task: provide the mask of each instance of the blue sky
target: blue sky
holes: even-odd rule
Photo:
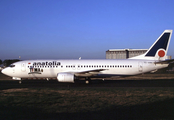
[[[31,59],[78,59],[80,56],[83,59],[105,59],[105,51],[109,49],[122,49],[126,48],[137,49],[148,49],[165,29],[174,29],[174,0],[118,0],[48,0],[0,0],[0,59],[18,59],[20,55],[22,60]],[[174,36],[173,36],[170,43],[168,54],[174,58]]]

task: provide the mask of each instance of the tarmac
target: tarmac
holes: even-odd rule
[[[11,78],[0,73],[0,87],[1,91],[2,89],[21,88],[34,88],[32,87],[39,88],[58,88],[56,87],[65,88],[77,88],[81,87],[92,88],[96,87],[94,88],[100,87],[98,88],[120,87],[124,88],[129,87],[130,89],[130,87],[134,88],[141,87],[151,88],[162,87],[168,88],[166,87],[174,87],[174,75],[173,73],[167,74],[146,74],[135,76],[128,77],[122,78],[115,77],[111,78],[106,78],[105,80],[99,79],[92,79],[90,83],[91,84],[85,84],[85,81],[83,80],[76,80],[75,83],[63,83],[59,82],[56,80],[48,80],[50,81],[44,80],[40,80],[34,79],[30,80],[22,80],[22,82],[23,83],[19,84],[19,81],[13,80]]]
[[[146,80],[132,80],[126,79],[128,80],[104,80],[106,81],[98,80],[92,80],[90,84],[85,84],[85,82],[84,80],[80,81],[76,81],[75,83],[61,83],[56,80],[49,80],[51,81],[43,80],[23,80],[21,84],[19,84],[19,81],[11,80],[0,80],[0,87],[1,91],[3,89],[20,88],[55,88],[59,87],[60,88],[82,88],[80,87],[87,88],[109,88],[113,87],[130,88],[139,88],[137,87],[153,88],[166,87],[164,88],[174,87],[174,79],[164,79]]]
[[[28,115],[36,115],[35,119],[60,119],[64,120],[68,119],[81,120],[81,119],[86,120],[94,120],[98,119],[102,120],[111,119],[115,120],[116,119],[124,119],[122,120],[131,119],[152,119],[150,120],[159,119],[164,119],[169,120],[174,118],[173,111],[174,106],[173,103],[174,99],[170,98],[162,101],[158,101],[153,103],[147,103],[139,105],[129,106],[125,106],[117,107],[119,106],[114,106],[105,110],[92,112],[94,111],[75,113],[44,113],[44,114],[35,108],[33,109],[23,108],[17,107],[17,108],[9,106],[5,107],[1,103],[2,109],[4,111],[9,111],[11,112],[5,114],[2,112],[0,113],[1,117],[7,119],[11,119],[10,115],[13,114],[13,116],[18,119],[18,118],[23,119],[25,118],[30,119],[33,117]],[[141,75],[136,77],[118,78],[120,79],[115,78],[103,80],[99,79],[93,79],[90,84],[85,84],[84,80],[75,81],[75,83],[61,83],[56,80],[23,80],[21,84],[19,84],[19,81],[13,80],[8,77],[0,75],[0,90],[12,89],[25,88],[34,88],[45,89],[49,88],[54,89],[54,88],[73,89],[85,88],[90,89],[100,89],[101,91],[101,88],[108,89],[112,88],[117,89],[129,89],[143,88],[147,89],[152,90],[156,89],[159,90],[162,88],[168,89],[169,88],[174,88],[174,75],[172,74],[151,74]],[[21,111],[24,114],[20,114]]]

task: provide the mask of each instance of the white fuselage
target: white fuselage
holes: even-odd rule
[[[169,65],[167,64],[155,64],[155,61],[151,60],[136,60],[126,59],[124,60],[30,60],[17,62],[12,64],[13,66],[5,68],[2,72],[7,75],[13,77],[13,79],[28,78],[56,78],[59,73],[70,73],[78,77],[91,77],[102,76],[100,77],[109,76],[124,76],[135,75],[148,72],[167,67]]]

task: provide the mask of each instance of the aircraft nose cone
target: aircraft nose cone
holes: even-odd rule
[[[1,73],[5,74],[5,70],[4,68],[1,72]]]
[[[1,72],[6,75],[7,75],[8,71],[6,67],[5,70],[4,68]]]

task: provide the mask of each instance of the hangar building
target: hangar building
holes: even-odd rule
[[[148,49],[110,49],[106,51],[106,59],[125,59],[137,56],[145,53]]]

